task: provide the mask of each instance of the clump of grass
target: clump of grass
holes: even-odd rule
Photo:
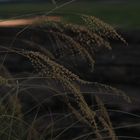
[[[99,106],[99,113],[95,110],[90,108],[88,104],[84,98],[79,87],[80,84],[85,85],[92,85],[98,87],[103,90],[114,93],[120,96],[122,92],[112,87],[101,84],[95,83],[81,79],[81,78],[63,65],[58,61],[60,57],[64,55],[67,56],[71,55],[74,57],[78,56],[83,59],[86,59],[88,64],[91,66],[91,70],[94,70],[95,56],[96,52],[102,48],[106,48],[111,49],[111,46],[108,39],[112,37],[114,39],[118,39],[122,41],[122,42],[126,44],[126,42],[112,27],[98,19],[90,16],[83,15],[81,16],[86,25],[86,26],[75,25],[66,23],[62,21],[56,22],[52,22],[54,21],[41,23],[36,24],[31,28],[39,30],[47,34],[48,39],[55,48],[53,49],[49,47],[43,48],[35,42],[33,42],[26,40],[21,40],[33,48],[9,48],[3,47],[3,49],[7,49],[9,52],[16,53],[27,58],[31,62],[39,76],[43,78],[47,77],[48,78],[59,82],[63,89],[64,94],[61,95],[65,103],[76,117],[83,122],[86,123],[93,133],[93,138],[102,139],[106,136],[113,140],[117,140],[117,136],[116,136],[108,114],[107,111],[103,105],[102,101],[96,96],[96,100]],[[12,109],[14,108],[14,113],[13,115],[22,120],[24,120],[21,107],[22,108],[17,96],[11,96],[9,104],[14,103],[14,107],[11,105]],[[1,76],[0,81],[1,85],[8,85],[8,80],[7,80]],[[32,133],[36,133],[36,129],[31,129],[29,136],[29,139],[33,139],[31,137]],[[6,110],[4,105],[0,110]],[[125,94],[123,94],[124,98],[129,99]],[[59,50],[59,55],[55,53]],[[59,89],[55,89],[55,90],[60,92]]]

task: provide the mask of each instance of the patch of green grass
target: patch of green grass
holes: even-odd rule
[[[61,13],[61,15],[64,15],[66,19],[77,23],[80,23],[79,19],[75,16],[74,17],[74,12],[75,14],[79,13],[83,14],[94,15],[113,25],[117,27],[121,27],[127,29],[139,29],[140,27],[140,14],[139,16],[140,8],[140,1],[136,0],[132,2],[132,1],[128,0],[130,1],[118,3],[110,3],[92,2],[94,1],[88,2],[84,1],[80,2],[76,2],[72,4],[66,6],[54,12],[59,13]],[[17,3],[13,4],[4,4],[0,5],[0,17],[4,18],[16,16],[33,13],[35,14],[42,13],[46,13],[51,10],[55,6],[49,3],[38,3],[34,4],[30,3],[29,4],[23,3],[25,4],[20,3],[16,4]]]

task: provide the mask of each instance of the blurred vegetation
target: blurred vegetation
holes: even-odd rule
[[[89,134],[88,139],[92,139],[96,138],[100,140],[107,138],[111,140],[118,140],[118,139],[106,108],[98,95],[102,93],[114,96],[121,97],[129,103],[131,102],[129,97],[122,91],[111,86],[95,82],[87,81],[79,75],[74,72],[74,68],[78,70],[77,67],[79,63],[78,59],[87,65],[87,69],[93,72],[95,61],[95,54],[102,49],[112,49],[109,39],[120,41],[126,45],[126,41],[116,32],[114,28],[101,20],[93,16],[81,15],[81,20],[85,26],[81,26],[76,24],[66,23],[62,21],[57,22],[44,20],[34,24],[31,28],[29,27],[26,31],[27,34],[22,33],[22,38],[16,38],[16,39],[11,47],[4,45],[0,45],[1,52],[0,53],[2,58],[0,68],[1,72],[0,77],[0,89],[2,93],[0,95],[0,120],[1,124],[0,131],[0,139],[5,140],[65,140],[68,135],[70,137],[66,139],[68,140],[84,138]],[[17,53],[20,64],[21,63],[25,62],[33,66],[34,70],[30,72],[22,68],[23,72],[17,73],[16,76],[9,71],[7,67],[3,65],[5,60],[8,64],[8,60],[7,54],[14,54],[13,60]],[[96,101],[94,103],[87,100],[82,91],[83,87],[92,87],[94,90],[91,99]],[[35,36],[34,31],[37,31],[38,35],[43,39],[43,43],[48,43],[43,45]],[[27,94],[30,94],[33,99],[39,99],[38,102],[33,102],[31,98],[27,98]],[[46,106],[46,110],[41,113],[41,108]],[[55,96],[59,98],[59,103],[53,98]],[[33,35],[31,37],[28,29],[32,30]],[[53,100],[57,105],[54,109]],[[68,134],[71,130],[72,127],[72,135]],[[61,110],[57,108],[60,103]],[[67,115],[72,119],[68,120]],[[64,122],[63,117],[68,121]],[[42,89],[45,91],[43,96]],[[34,110],[37,109],[34,116]],[[64,116],[60,118],[61,113]],[[75,131],[74,127],[79,129]],[[67,66],[69,62],[70,68]],[[50,97],[53,101],[49,101]],[[55,116],[59,113],[59,117]],[[2,39],[9,39],[8,35],[7,38]],[[37,97],[38,92],[40,95]],[[48,120],[47,116],[50,117]]]
[[[123,122],[123,125],[112,126],[113,121],[112,121],[103,103],[97,95],[99,94],[105,94],[121,96],[128,102],[130,102],[129,97],[125,95],[125,93],[113,87],[95,82],[90,82],[82,80],[79,76],[74,73],[71,69],[77,68],[76,59],[80,59],[87,64],[91,72],[94,71],[95,53],[101,49],[111,49],[110,42],[111,39],[119,40],[126,44],[125,40],[116,32],[116,30],[96,17],[83,15],[78,18],[79,14],[85,14],[94,15],[111,23],[120,28],[131,29],[138,29],[140,24],[139,17],[139,2],[133,3],[130,0],[129,3],[111,3],[89,2],[82,1],[74,3],[56,11],[52,14],[57,15],[64,16],[68,24],[64,22],[46,22],[46,20],[38,22],[35,26],[31,27],[32,31],[32,37],[26,28],[26,32],[22,32],[23,38],[16,38],[12,45],[1,45],[1,69],[3,68],[4,74],[1,73],[0,80],[0,87],[1,91],[4,95],[0,101],[0,113],[1,117],[0,138],[4,140],[8,139],[9,140],[41,140],[50,139],[48,140],[57,139],[75,139],[86,138],[91,139],[95,138],[102,139],[105,137],[116,140],[118,135],[116,137],[114,130],[129,126],[131,125]],[[0,5],[0,15],[1,19],[18,18],[42,15],[47,15],[47,11],[50,12],[52,8],[57,7],[50,3],[38,3],[34,4],[30,3],[11,3],[3,4]],[[25,72],[15,76],[11,74],[5,66],[3,66],[5,60],[9,61],[7,58],[7,54],[14,53],[26,58],[26,64],[29,60],[37,72],[24,74]],[[82,91],[81,86],[91,86],[96,91],[96,95],[89,95],[90,99],[95,101],[94,104],[86,99]],[[44,90],[45,95],[41,98],[41,93],[40,98],[41,102],[37,103],[32,101],[31,98],[27,98],[24,93],[32,94],[34,99],[39,98],[34,94]],[[58,96],[62,99],[59,103],[52,97]],[[68,22],[70,21],[76,23],[82,24],[82,19],[85,26],[81,26]],[[1,38],[6,41],[11,40],[9,36],[3,37]],[[57,105],[57,110],[53,110],[53,100]],[[46,105],[45,112],[39,111]],[[20,65],[24,60],[18,57]],[[124,112],[134,117],[140,117],[129,113]],[[66,58],[69,57],[71,64]],[[59,105],[60,104],[61,109],[58,111]],[[128,137],[122,135],[118,137]],[[69,63],[71,70],[67,65]],[[74,135],[70,135],[70,130],[71,132]],[[74,127],[79,131],[75,131]],[[11,67],[14,67],[13,62]]]
[[[133,0],[127,0],[129,1],[117,2],[111,2],[83,1],[78,1],[64,7],[56,11],[55,12],[59,13],[64,16],[68,21],[72,21],[77,23],[81,23],[81,22],[74,14],[80,13],[81,14],[82,13],[90,15],[93,15],[98,17],[118,28],[131,29],[139,29],[140,27],[140,17],[139,12],[140,6],[140,1],[136,0],[132,1]],[[47,13],[48,10],[49,12],[52,8],[56,8],[55,7],[53,4],[49,3],[10,3],[4,4],[4,3],[0,5],[0,17],[1,19],[6,18],[18,16],[23,15],[34,15]]]

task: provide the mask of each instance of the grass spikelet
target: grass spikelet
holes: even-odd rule
[[[63,66],[50,59],[50,58],[38,52],[28,51],[24,51],[22,52],[21,53],[21,54],[28,58],[39,72],[40,75],[45,76],[43,75],[48,76],[55,79],[59,79],[60,77],[64,77],[62,78],[72,82],[78,82],[84,84],[88,84],[91,82],[85,81],[79,78],[80,77],[76,75],[67,69]]]
[[[116,39],[121,41],[125,44],[127,44],[127,43],[116,31],[113,27],[99,19],[93,16],[83,15],[82,14],[82,18],[84,21],[89,27],[92,31],[96,33],[105,38],[109,38]]]
[[[99,132],[98,125],[95,119],[96,114],[93,110],[92,111],[89,107],[84,98],[80,92],[76,87],[75,89],[75,85],[74,85],[67,81],[68,82],[61,81],[63,86],[64,86],[65,89],[70,90],[72,95],[73,95],[76,105],[77,103],[78,109],[74,107],[73,105],[68,98],[68,94],[65,99],[68,99],[66,100],[68,105],[68,106],[72,111],[76,117],[80,117],[80,119],[84,120],[84,122],[88,124],[93,130],[93,131],[95,134],[97,138],[101,139],[102,137]],[[77,109],[78,110],[80,111],[78,113]]]
[[[116,136],[114,130],[113,132],[113,127],[108,113],[103,103],[99,97],[97,96],[95,96],[96,102],[97,102],[98,110],[97,115],[99,115],[98,120],[99,118],[99,120],[103,126],[102,125],[103,129],[103,130],[107,131],[105,129],[108,128],[107,130],[108,131],[108,135],[106,136],[111,136],[109,137],[113,140],[118,140],[118,138]]]
[[[57,22],[55,22],[51,24],[46,23],[47,29],[48,30],[59,32],[66,35],[71,37],[77,42],[79,42],[79,44],[87,49],[90,48],[90,52],[92,49],[92,51],[97,47],[105,47],[111,49],[110,43],[109,42],[105,40],[100,36],[96,33],[91,32],[88,28],[84,27],[84,26],[67,23]]]
[[[65,25],[64,26],[64,27],[66,31],[67,34],[72,35],[74,34],[76,36],[72,36],[73,38],[83,46],[86,48],[89,47],[89,48],[92,47],[91,49],[92,51],[97,47],[105,47],[111,49],[110,43],[105,40],[100,36],[96,33],[94,33],[89,30],[87,30],[89,29],[83,26],[80,26],[71,24],[67,24]],[[68,33],[71,32],[71,34]]]

